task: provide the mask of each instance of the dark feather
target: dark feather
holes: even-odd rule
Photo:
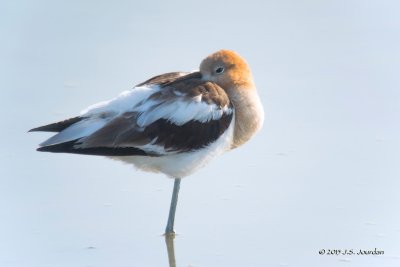
[[[171,82],[174,81],[180,77],[184,76],[188,74],[187,72],[169,72],[171,73],[167,73],[155,76],[135,86],[145,86],[158,85],[162,86]]]
[[[74,117],[66,120],[42,126],[29,130],[29,132],[39,131],[50,132],[59,132],[80,121],[85,118],[83,117],[81,117],[77,116],[79,117]]]
[[[214,142],[226,131],[230,124],[233,116],[232,112],[231,114],[225,114],[218,120],[212,120],[205,122],[196,121],[192,120],[180,126],[174,124],[165,119],[161,119],[148,126],[142,134],[152,140],[156,139],[155,145],[160,145],[170,152],[174,151],[179,153],[193,151],[203,148]]]
[[[38,148],[37,151],[45,152],[62,153],[69,153],[89,155],[108,156],[134,156],[132,155],[141,156],[157,156],[155,155],[149,154],[142,150],[134,147],[117,147],[113,148],[109,147],[105,147],[83,148],[77,148],[73,147],[80,141],[76,140],[71,141],[54,145],[46,146]]]

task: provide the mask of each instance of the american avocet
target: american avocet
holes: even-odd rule
[[[38,151],[108,156],[134,165],[138,168],[146,171],[163,173],[175,180],[168,220],[166,228],[166,234],[174,233],[174,221],[181,178],[189,175],[204,165],[212,158],[228,150],[238,147],[250,139],[262,126],[264,115],[262,106],[256,90],[250,70],[245,60],[233,51],[222,50],[210,55],[201,62],[199,71],[191,72],[173,72],[156,76],[122,93],[114,99],[96,104],[82,111],[79,116],[36,128],[29,131],[39,131],[58,132],[54,136],[41,143]]]

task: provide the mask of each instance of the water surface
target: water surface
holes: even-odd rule
[[[399,173],[400,129],[399,53],[400,41],[398,3],[394,1],[234,1],[227,4],[208,0],[193,4],[183,1],[138,3],[127,1],[109,4],[92,1],[70,1],[63,3],[48,1],[11,1],[4,3],[0,20],[4,39],[1,43],[1,103],[2,125],[0,135],[0,266],[169,266],[168,251],[163,235],[173,182],[163,176],[136,171],[130,166],[100,157],[39,153],[34,148],[49,135],[44,133],[26,134],[30,128],[76,115],[86,106],[111,97],[154,75],[165,72],[196,69],[203,57],[221,48],[235,49],[246,58],[251,66],[266,112],[264,129],[246,145],[215,160],[202,170],[182,181],[176,220],[177,237],[173,240],[176,266],[398,266],[400,255]],[[375,248],[385,251],[385,255],[319,255],[320,249],[367,250]]]

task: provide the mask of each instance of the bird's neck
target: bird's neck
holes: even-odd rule
[[[243,90],[239,90],[234,93],[231,93],[229,96],[235,109],[235,122],[234,137],[233,141],[232,148],[235,148],[243,144],[249,140],[261,127],[263,123],[264,117],[264,113],[262,105],[259,97],[255,89],[248,90],[247,88]]]

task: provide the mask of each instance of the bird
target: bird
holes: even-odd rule
[[[218,155],[243,145],[262,127],[264,119],[264,110],[248,63],[237,52],[230,50],[220,50],[211,54],[202,60],[198,70],[186,72],[170,72],[155,76],[121,93],[113,99],[95,104],[83,110],[79,116],[31,129],[30,132],[40,131],[56,133],[40,144],[36,151],[59,153],[68,153],[104,156],[134,165],[138,169],[145,171],[164,174],[168,177],[174,179],[174,183],[165,235],[175,234],[174,225],[181,179],[193,173]]]

